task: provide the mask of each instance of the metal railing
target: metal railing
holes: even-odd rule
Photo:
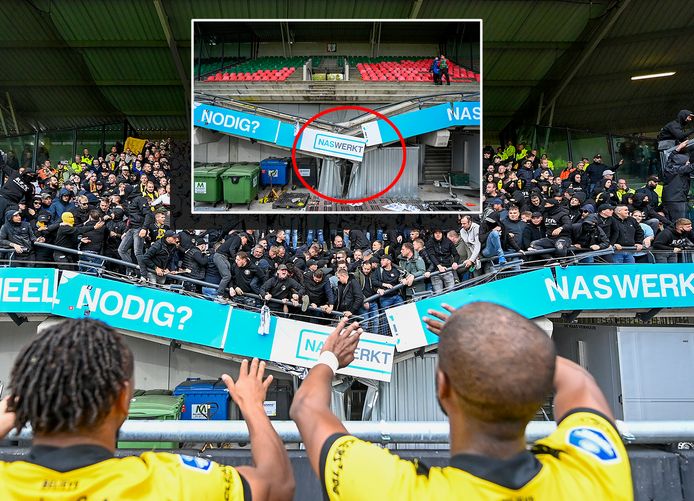
[[[245,421],[170,421],[148,420],[127,420],[119,431],[119,440],[138,441],[215,442],[248,442],[250,438]],[[343,423],[349,432],[359,438],[377,443],[414,443],[449,444],[449,423],[445,421],[403,421],[399,422],[347,421]],[[694,440],[694,421],[676,421],[617,421],[617,427],[625,443],[630,444],[663,444]],[[526,441],[530,443],[547,436],[556,429],[556,423],[549,421],[531,421],[526,428]],[[294,421],[273,421],[272,424],[284,443],[300,443],[302,440]],[[29,428],[25,428],[17,435],[14,431],[7,437],[11,440],[30,440],[33,434]]]
[[[79,257],[88,257],[91,261],[81,261],[77,264],[94,269],[101,268],[91,260],[100,260],[126,267],[130,269],[139,270],[140,268],[137,264],[91,252],[87,252],[63,247],[41,242],[35,242],[33,245],[50,249],[56,251],[63,252],[75,255]],[[182,275],[167,274],[167,278],[183,283],[188,283],[210,288],[218,289],[218,285]],[[265,299],[256,294],[250,293],[244,293],[243,297],[249,297],[261,302],[261,304],[267,302],[280,305],[291,304],[275,298]],[[307,311],[324,313],[322,310],[308,306]],[[333,311],[332,316],[342,316],[344,312]],[[8,250],[13,252],[12,248]]]

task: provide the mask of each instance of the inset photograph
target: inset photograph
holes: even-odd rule
[[[481,25],[480,20],[415,22],[275,21],[252,21],[193,20],[193,86],[192,135],[193,139],[192,206],[193,213],[284,212],[337,213],[343,212],[396,213],[480,211],[481,151]]]

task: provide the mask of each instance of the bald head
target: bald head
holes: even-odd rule
[[[483,422],[512,424],[517,422],[521,430],[532,417],[552,390],[556,355],[551,339],[531,321],[506,308],[489,303],[473,303],[460,308],[448,318],[441,332],[439,344],[439,368],[447,377],[452,388],[459,397],[460,407],[465,413]]]

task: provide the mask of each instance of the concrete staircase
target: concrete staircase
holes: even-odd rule
[[[426,184],[431,184],[435,181],[443,181],[444,177],[450,173],[452,158],[451,160],[452,150],[449,144],[447,147],[439,147],[425,146],[425,157],[423,169],[423,177],[420,181]]]
[[[386,103],[403,101],[414,97],[437,95],[433,102],[458,100],[460,94],[479,93],[480,89],[479,83],[453,83],[449,86],[442,87],[426,82],[365,82],[360,80],[340,81],[315,81],[305,82],[300,79],[299,70],[291,78],[284,82],[195,82],[195,91],[247,102],[260,103],[295,102],[350,103],[354,104],[365,103]],[[350,72],[350,76],[355,72]]]

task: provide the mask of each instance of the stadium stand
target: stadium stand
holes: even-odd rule
[[[404,81],[413,82],[432,81],[433,79],[430,68],[432,63],[432,59],[404,57],[398,56],[386,56],[377,58],[359,57],[349,57],[349,64],[357,68],[363,81]],[[480,75],[455,63],[450,60],[449,65],[450,78],[452,82],[470,83],[475,81],[479,82]]]
[[[306,58],[300,57],[286,58],[270,56],[249,60],[237,65],[228,67],[224,72],[219,71],[213,75],[208,75],[205,81],[284,81],[292,75],[304,62]]]

